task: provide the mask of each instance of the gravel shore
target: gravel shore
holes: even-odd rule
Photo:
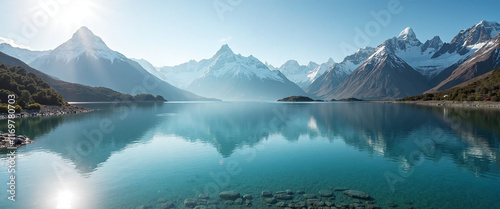
[[[74,114],[84,113],[93,111],[94,110],[90,109],[73,105],[65,106],[44,106],[46,105],[42,106],[40,110],[24,110],[20,113],[15,114],[16,118],[36,117],[51,116],[57,115]],[[0,116],[0,120],[6,119],[8,118],[8,114],[2,113]]]
[[[475,102],[469,101],[385,101],[387,102],[398,103],[409,104],[413,104],[431,106],[436,106],[455,107],[459,107],[478,108],[500,108],[500,102],[493,102],[487,101],[489,102],[485,102],[473,101]]]
[[[32,143],[33,142],[29,137],[21,135],[10,135],[7,133],[3,133],[1,130],[0,133],[0,151],[3,150],[4,150],[11,146],[18,147],[28,144]]]

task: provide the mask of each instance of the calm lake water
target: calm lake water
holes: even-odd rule
[[[278,191],[287,189],[317,194],[321,190],[344,188],[359,190],[368,193],[379,207],[389,208],[387,201],[397,204],[399,208],[415,207],[424,208],[500,208],[500,111],[493,109],[475,109],[428,107],[400,104],[378,103],[307,103],[215,102],[211,103],[178,103],[125,105],[109,104],[87,104],[81,105],[100,110],[85,114],[17,120],[18,132],[34,139],[35,143],[19,148],[16,166],[16,202],[8,201],[7,184],[2,183],[0,208],[133,208],[150,205],[156,209],[162,199],[173,202],[181,209],[186,198],[195,198],[202,193],[208,194],[213,201],[221,191],[234,190],[253,195],[252,208],[267,208],[260,194],[262,190]],[[335,204],[357,202],[339,191],[335,191]],[[3,168],[0,172],[0,179],[7,183],[6,152],[0,154]],[[7,131],[6,121],[0,121],[0,130]],[[238,208],[221,203],[218,208]],[[294,194],[295,200],[303,200],[302,195]]]

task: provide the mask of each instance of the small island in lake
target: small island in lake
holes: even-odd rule
[[[337,100],[333,99],[330,101],[364,101],[364,100],[356,98],[352,98],[354,97],[350,98],[345,98]]]
[[[303,96],[289,96],[291,97],[287,97],[282,99],[280,99],[276,101],[283,102],[309,102],[324,101],[322,100],[315,100],[309,97]]]

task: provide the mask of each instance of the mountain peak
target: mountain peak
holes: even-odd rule
[[[400,34],[399,33],[398,39],[407,40],[413,40],[417,39],[415,34],[412,28],[410,27],[405,28]]]
[[[295,60],[290,60],[286,61],[283,65],[284,66],[293,66],[291,65],[295,66],[299,66],[300,64]]]
[[[62,59],[68,62],[73,59],[83,54],[97,58],[102,58],[110,60],[112,64],[116,58],[123,59],[126,57],[119,53],[112,50],[106,45],[102,39],[94,34],[91,30],[84,26],[81,26],[73,35],[71,39],[70,39],[53,50],[52,54],[58,59]]]
[[[226,44],[222,45],[220,49],[217,51],[216,55],[227,54],[234,54],[233,52],[228,45],[229,44]]]
[[[327,63],[334,63],[334,62],[333,58],[330,57],[327,61]]]
[[[495,36],[500,33],[500,24],[496,22],[492,21],[486,21],[484,20],[467,29],[463,30],[462,29],[459,33],[451,42],[451,44],[456,44],[464,47],[473,45],[485,42],[489,40]]]
[[[90,35],[95,36],[91,30],[85,26],[80,27],[75,33],[75,35],[77,34],[86,35]]]
[[[85,46],[85,48],[89,49],[96,48],[96,47],[101,48],[104,46],[106,46],[103,40],[99,37],[94,34],[91,30],[84,26],[80,28],[75,32],[70,40],[74,44],[80,43],[81,44]]]
[[[498,23],[494,21],[489,21],[483,20],[481,21],[475,25],[476,27],[479,26],[483,26],[490,27],[496,25],[498,25]]]
[[[318,64],[312,61],[310,61],[307,66],[311,68],[314,68],[318,66]]]
[[[421,48],[421,52],[424,52],[429,49],[434,49],[431,51],[429,51],[429,53],[433,53],[440,49],[443,45],[443,43],[439,36],[435,36],[431,39],[426,41]]]
[[[91,30],[84,26],[82,26],[74,33],[71,39],[72,40],[84,43],[100,43],[104,44],[104,43],[101,38],[100,38],[94,34]]]

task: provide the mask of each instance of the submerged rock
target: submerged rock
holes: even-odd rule
[[[367,194],[361,191],[355,190],[345,190],[343,193],[348,196],[353,197],[351,198],[366,199],[370,199],[371,197]]]
[[[297,201],[299,202],[296,202],[294,206],[297,208],[301,208],[306,206],[306,203],[302,201]]]
[[[166,203],[161,203],[163,204],[158,205],[158,208],[163,209],[168,209],[175,208],[175,204],[174,206],[173,202],[164,202]]]
[[[274,196],[276,199],[283,200],[289,200],[293,199],[293,196],[285,193],[280,193],[282,194],[277,194]]]
[[[239,205],[243,204],[243,199],[242,198],[238,198],[235,200],[235,204]]]
[[[313,204],[320,201],[319,199],[307,199],[307,204],[312,206]]]
[[[317,208],[325,206],[325,203],[321,201],[317,201],[313,203],[313,205],[316,209]]]
[[[246,199],[245,202],[245,206],[251,206],[252,205],[250,200],[248,199]]]
[[[219,200],[210,200],[212,201],[207,201],[207,204],[210,205],[216,205],[220,203]]]
[[[187,199],[185,199],[184,202],[184,206],[189,208],[193,208],[197,206],[197,203],[195,199],[189,198]]]
[[[277,203],[277,199],[275,198],[267,198],[265,199],[266,203],[270,204],[274,204]]]
[[[311,199],[316,198],[316,195],[314,194],[303,194],[303,197],[306,199]]]
[[[284,202],[279,202],[275,205],[278,207],[284,207],[288,205]]]
[[[208,204],[208,200],[204,199],[200,199],[197,201],[198,205],[207,205]]]
[[[226,200],[235,200],[239,198],[240,198],[240,193],[236,191],[224,191],[219,194],[219,196],[220,198]]]
[[[318,195],[322,197],[330,197],[334,196],[332,191],[328,190],[322,190],[318,192]]]
[[[209,199],[209,196],[205,194],[200,194],[198,197],[198,199]]]
[[[261,196],[264,197],[272,197],[272,192],[270,191],[264,190],[263,192],[262,190]]]
[[[245,194],[244,196],[243,194],[243,199],[248,200],[252,200],[253,198],[253,196],[249,194]]]

